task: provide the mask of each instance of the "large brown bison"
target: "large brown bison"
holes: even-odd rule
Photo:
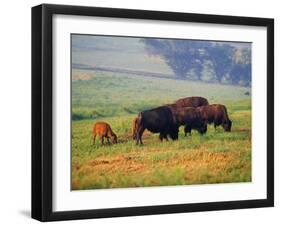
[[[197,130],[200,134],[202,134],[206,133],[207,129],[207,125],[206,121],[202,118],[200,112],[197,108],[191,107],[179,107],[175,104],[170,104],[172,105],[167,105],[172,111],[174,118],[174,120],[178,126],[184,125],[185,126],[184,130],[185,134],[185,137],[188,132],[190,136],[191,134],[191,130],[193,129]]]
[[[212,105],[202,106],[197,109],[200,111],[200,112],[203,119],[209,124],[214,123],[214,127],[216,128],[216,127],[221,125],[224,129],[226,131],[231,131],[232,123],[228,116],[227,110],[225,106],[220,104],[210,104]]]
[[[100,138],[101,143],[103,146],[104,142],[104,138],[106,138],[109,144],[110,143],[117,143],[117,137],[115,133],[112,130],[109,124],[105,122],[97,122],[93,127],[93,143],[94,145],[95,141],[97,134]]]
[[[200,97],[188,97],[180,99],[175,102],[176,105],[182,107],[194,107],[205,106],[209,104],[208,100],[206,98]]]
[[[178,128],[177,124],[175,124],[172,112],[170,108],[166,106],[162,106],[149,110],[143,111],[139,113],[137,118],[134,119],[133,125],[133,136],[136,140],[136,144],[143,144],[142,139],[142,135],[145,129],[146,129],[153,133],[160,133],[159,137],[161,141],[162,141],[164,137],[167,141],[168,139],[168,135],[171,139],[175,140],[178,139]]]

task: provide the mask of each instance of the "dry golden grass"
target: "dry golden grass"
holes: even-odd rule
[[[251,181],[251,141],[249,135],[249,130],[243,129],[236,129],[231,133],[226,133],[222,131],[217,132],[212,131],[225,138],[212,140],[212,137],[201,137],[196,134],[189,138],[181,137],[178,141],[172,142],[172,141],[160,143],[155,136],[148,133],[144,139],[145,145],[141,147],[137,147],[131,142],[130,151],[119,150],[117,146],[112,151],[107,153],[102,151],[114,146],[98,147],[101,149],[96,152],[90,153],[87,158],[74,160],[72,164],[72,189],[112,188],[123,187],[157,186],[166,185],[200,184],[211,183],[222,183]],[[243,139],[238,135],[239,141],[230,137],[237,135],[243,134]],[[128,143],[123,143],[116,146],[128,145]]]

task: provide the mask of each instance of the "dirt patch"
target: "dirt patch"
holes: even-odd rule
[[[236,132],[240,133],[245,132],[251,133],[251,130],[249,129],[232,129],[232,132]]]
[[[118,138],[118,143],[126,143],[130,141],[133,141],[133,137],[132,133],[126,133],[128,134],[120,135]],[[152,133],[148,132],[150,131],[145,131],[142,136],[142,139],[146,139],[150,137],[151,137]]]
[[[87,81],[89,80],[94,76],[89,74],[90,73],[80,73],[82,72],[78,73],[76,72],[77,73],[73,73],[72,76],[72,80],[75,81]]]
[[[101,158],[89,161],[89,162],[84,165],[92,166],[92,170],[104,172],[105,170],[107,173],[112,172],[120,171],[125,172],[130,172],[134,171],[143,170],[144,166],[145,165],[140,162],[136,160],[138,159],[134,156],[116,156],[118,157],[109,158],[105,159]]]

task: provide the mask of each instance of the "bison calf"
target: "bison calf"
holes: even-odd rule
[[[232,123],[228,116],[227,110],[225,106],[220,104],[211,104],[213,105],[203,106],[202,106],[198,108],[200,112],[203,119],[210,124],[213,123],[215,128],[220,125],[224,128],[225,131],[231,131]]]
[[[105,122],[96,122],[93,128],[93,143],[94,145],[95,141],[97,134],[100,138],[100,141],[103,146],[104,142],[104,138],[106,138],[109,144],[110,142],[114,144],[117,143],[117,137],[115,133],[112,130],[109,124]]]

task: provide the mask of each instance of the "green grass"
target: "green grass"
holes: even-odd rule
[[[132,187],[215,183],[246,182],[251,181],[251,99],[244,94],[247,88],[175,80],[123,75],[116,75],[109,73],[88,72],[87,79],[73,81],[73,115],[80,115],[80,119],[73,117],[72,124],[72,190],[87,189]],[[198,95],[207,97],[211,103],[222,103],[226,105],[233,124],[233,129],[231,133],[224,132],[222,128],[215,130],[212,125],[208,126],[208,132],[203,136],[199,135],[196,131],[192,131],[192,137],[184,137],[183,128],[180,128],[179,140],[159,142],[158,134],[144,133],[144,146],[136,146],[131,137],[131,127],[133,118],[141,110],[171,102],[182,96]],[[98,139],[95,145],[91,145],[91,133],[93,124],[98,121],[107,121],[118,136],[118,144],[101,146]]]
[[[249,109],[251,105],[250,102],[244,104],[243,99],[247,98],[244,93],[251,90],[246,87],[233,86],[227,85],[203,83],[190,81],[147,77],[119,74],[108,72],[93,72],[89,71],[73,70],[73,76],[81,78],[72,82],[72,120],[91,119],[97,119],[105,117],[112,117],[130,114],[135,114],[142,110],[149,109],[164,104],[171,103],[182,97],[191,96],[203,96],[213,103],[220,103],[228,105],[230,101],[233,105],[233,110],[242,108]],[[234,105],[233,101],[237,101]]]

